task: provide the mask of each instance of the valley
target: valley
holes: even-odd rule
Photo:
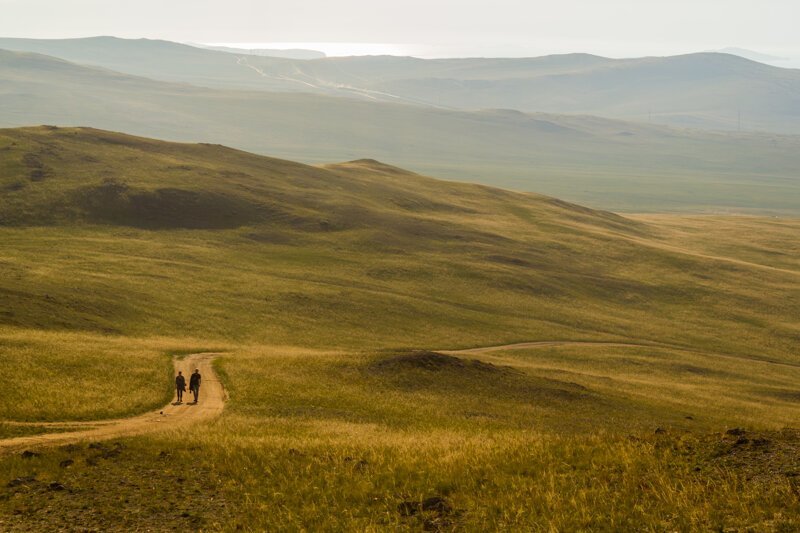
[[[370,98],[302,92],[286,92],[287,88],[212,87],[192,78],[160,80],[73,63],[52,57],[30,53],[0,51],[0,125],[9,127],[38,125],[87,126],[176,141],[218,143],[253,152],[313,164],[369,158],[445,179],[475,182],[513,190],[536,192],[616,212],[797,215],[800,196],[796,170],[800,165],[800,136],[752,131],[717,131],[668,126],[642,121],[633,122],[579,114],[527,113],[512,109],[455,109],[450,106],[436,107]],[[235,74],[206,65],[205,58],[198,64],[180,56],[180,64],[194,65],[212,80],[231,79]],[[213,51],[214,59],[239,70],[236,55]],[[151,56],[153,42],[141,49],[123,44],[142,61]],[[209,52],[186,47],[185,54]],[[259,68],[256,55],[247,64]],[[266,80],[248,67],[249,74]],[[306,85],[283,80],[293,86]],[[129,72],[143,72],[128,66]]]
[[[795,473],[797,401],[800,292],[796,218],[657,214],[619,215],[546,196],[426,177],[370,158],[314,166],[207,144],[175,143],[88,128],[36,127],[0,130],[0,368],[4,383],[0,391],[0,529],[131,529],[272,530],[292,525],[313,530],[664,530],[726,529],[790,530],[800,523],[797,513]],[[114,419],[151,421],[172,396],[173,361],[200,353],[219,353],[210,365],[228,396],[224,409],[193,423],[178,423],[141,434],[69,435],[70,429]]]

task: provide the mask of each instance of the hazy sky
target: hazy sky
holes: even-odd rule
[[[157,38],[188,42],[225,43],[374,43],[362,49],[380,51],[380,42],[390,52],[423,55],[524,55],[581,51],[613,56],[662,55],[735,46],[777,55],[800,57],[800,0],[485,0],[370,0],[0,0],[0,36],[50,38],[102,35]]]

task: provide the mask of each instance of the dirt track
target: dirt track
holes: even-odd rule
[[[442,353],[452,355],[464,355],[488,353],[500,351],[522,350],[531,348],[542,347],[567,346],[605,346],[651,348],[661,348],[693,353],[700,355],[716,357],[769,365],[774,365],[798,368],[800,364],[783,361],[778,361],[751,356],[703,351],[681,346],[677,346],[652,342],[648,343],[634,343],[591,341],[536,341],[511,344],[490,346],[456,350],[437,350]]]
[[[0,440],[0,454],[38,446],[51,446],[83,441],[111,439],[179,428],[214,418],[223,412],[226,396],[225,392],[212,367],[212,361],[219,354],[211,353],[197,353],[175,362],[175,371],[181,370],[187,376],[197,367],[203,376],[199,405],[188,404],[174,405],[174,401],[161,409],[131,418],[82,422],[50,422],[44,423],[2,422],[7,425],[12,425],[56,428],[67,431]],[[454,355],[465,355],[550,346],[607,346],[630,347],[669,347],[656,344],[643,344],[615,342],[569,341],[539,341],[456,350],[437,350],[442,353]],[[704,352],[694,352],[709,355],[739,359],[746,359],[757,363],[791,366],[800,366],[795,364],[751,358],[738,355],[718,354],[708,354]],[[185,394],[184,399],[191,398],[191,394]],[[691,351],[684,348],[673,347],[677,349]]]
[[[190,393],[184,395],[185,402],[180,405],[174,405],[175,400],[161,409],[131,418],[82,422],[19,423],[17,425],[56,427],[68,430],[63,432],[29,436],[0,440],[0,453],[31,447],[59,445],[82,441],[104,440],[178,428],[216,417],[223,411],[226,398],[224,390],[212,367],[212,361],[219,354],[211,353],[197,353],[175,361],[176,373],[179,369],[187,378],[196,367],[202,375],[199,401],[197,405],[188,404],[192,397]]]
[[[482,347],[458,350],[438,350],[442,353],[453,355],[464,354],[477,354],[498,351],[516,350],[539,347],[554,346],[606,346],[629,347],[653,347],[653,345],[629,343],[609,342],[573,341],[538,341],[536,342],[526,342],[513,344]]]

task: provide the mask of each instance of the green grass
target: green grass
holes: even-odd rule
[[[406,364],[397,354],[340,354],[303,349],[254,347],[226,355],[220,366],[232,399],[220,420],[182,432],[126,440],[120,453],[108,458],[84,445],[47,451],[35,459],[3,458],[10,479],[36,477],[23,488],[5,488],[0,503],[5,528],[52,527],[67,516],[75,526],[121,530],[144,526],[163,531],[181,524],[212,530],[440,530],[517,529],[534,530],[696,530],[749,528],[766,531],[789,531],[798,524],[793,470],[799,441],[795,434],[770,432],[765,426],[780,426],[780,418],[753,424],[763,429],[747,433],[749,440],[741,445],[738,436],[714,434],[710,428],[725,429],[724,421],[740,419],[736,389],[717,397],[719,409],[705,410],[690,421],[683,418],[686,405],[668,405],[670,396],[655,388],[641,386],[640,397],[612,385],[594,386],[603,376],[576,377],[589,386],[585,395],[571,398],[548,393],[574,389],[527,364],[531,354],[520,354],[512,376],[505,369],[481,370],[483,380],[476,380],[471,368],[449,365],[435,370]],[[710,383],[689,382],[679,372],[664,372],[650,381],[703,394]],[[410,516],[401,510],[433,497],[445,499],[445,507]],[[631,382],[636,375],[605,365],[606,378]],[[797,417],[797,406],[773,404],[771,412]],[[726,378],[712,374],[708,382],[724,388]],[[48,491],[51,482],[64,484],[66,493]],[[392,372],[384,375],[376,362],[388,362]],[[710,357],[705,362],[710,370],[721,364]],[[673,354],[676,363],[688,364],[679,352]],[[525,383],[524,389],[507,386],[516,380]],[[66,469],[58,465],[67,458],[75,462]],[[60,512],[47,512],[56,501]],[[539,362],[552,364],[553,354]],[[666,433],[654,434],[655,427],[665,428]],[[766,378],[756,375],[750,386]]]
[[[88,130],[37,130],[0,133],[2,180],[27,180],[25,187],[0,197],[0,412],[0,421],[91,420],[135,414],[165,403],[171,393],[170,358],[197,351],[224,351],[216,365],[230,398],[221,418],[183,431],[136,437],[99,449],[82,443],[26,459],[16,454],[0,458],[0,530],[75,528],[99,529],[310,530],[724,530],[791,531],[798,526],[796,464],[800,440],[791,430],[798,413],[796,345],[800,337],[795,220],[744,217],[620,217],[547,198],[432,180],[370,161],[315,168],[214,147],[174,145]],[[183,202],[172,203],[157,227],[133,197],[162,190],[207,191],[253,207],[254,218],[201,228],[175,221],[196,220]],[[603,341],[645,346],[545,346],[455,358],[426,351],[538,340]],[[116,200],[131,208],[122,216],[98,215],[93,203],[82,202],[110,173],[126,187]],[[38,153],[47,177],[31,181],[25,153]],[[3,437],[43,428],[0,425]],[[446,501],[419,514],[418,503],[434,496]],[[207,218],[230,222],[225,201]],[[745,440],[724,430],[746,426]],[[68,490],[50,490],[55,481]]]
[[[68,429],[64,427],[57,427],[28,424],[19,425],[12,423],[4,422],[0,422],[0,438],[4,439],[29,436],[47,433],[66,431]]]
[[[796,288],[796,272],[743,263],[735,257],[716,256],[702,248],[672,244],[671,230],[535,195],[517,194],[473,185],[444,183],[366,161],[320,169],[214,147],[168,144],[89,130],[8,130],[5,143],[17,143],[1,158],[6,181],[28,180],[26,187],[0,199],[0,215],[4,220],[0,288],[8,304],[0,313],[0,322],[17,327],[98,331],[131,336],[184,336],[207,340],[344,348],[455,347],[539,339],[604,340],[633,339],[728,353],[785,358],[797,339],[797,301],[775,298]],[[122,217],[98,226],[97,212],[80,201],[112,171],[116,180],[134,191],[214,191],[234,202],[252,205],[257,218],[225,230],[188,230],[181,223],[187,215],[181,203],[165,205],[171,216],[154,232],[146,211],[138,212],[141,223]],[[42,181],[30,181],[18,163],[32,153],[59,173]],[[229,220],[226,203],[206,217],[212,223]]]
[[[107,335],[30,330],[2,327],[0,331],[0,374],[14,377],[4,382],[2,397],[8,400],[0,405],[0,424],[4,421],[71,421],[113,418],[143,412],[165,404],[172,398],[171,378],[173,366],[169,346],[180,346],[185,350],[186,340],[161,341],[157,339],[138,340],[127,337],[112,337]]]

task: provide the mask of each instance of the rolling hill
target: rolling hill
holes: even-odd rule
[[[283,91],[291,89],[293,84],[280,80],[270,80],[261,76],[256,72],[237,63],[236,56],[226,52],[204,49],[176,43],[143,39],[133,41],[107,37],[98,38],[54,40],[0,39],[0,49],[37,53],[63,59],[72,62],[94,66],[127,74],[178,83],[188,83],[200,86]],[[293,61],[279,58],[257,58],[252,59],[277,63]]]
[[[209,144],[179,144],[86,128],[35,127],[0,131],[0,439],[104,426],[103,419],[136,415],[153,432],[102,442],[75,441],[58,447],[0,448],[0,529],[5,530],[278,530],[597,530],[796,529],[798,433],[782,428],[798,420],[800,225],[796,219],[658,215],[626,217],[535,194],[436,180],[371,159],[312,166]],[[177,425],[164,405],[172,399],[173,360],[208,351],[218,354],[213,366],[228,399],[221,413],[192,425]]]
[[[0,51],[0,125],[18,126],[42,124],[85,125],[174,140],[225,143],[241,149],[314,163],[372,157],[418,171],[455,179],[466,179],[519,190],[534,190],[607,209],[633,211],[756,212],[787,214],[799,212],[800,190],[796,170],[800,165],[800,138],[791,136],[705,133],[580,116],[529,114],[505,110],[466,112],[317,95],[212,89],[157,81],[84,66],[41,55]]]
[[[10,307],[2,322],[23,327],[39,326],[60,327],[107,327],[129,334],[166,319],[159,329],[239,339],[292,339],[294,326],[314,313],[318,340],[328,345],[364,341],[396,345],[415,326],[426,344],[471,344],[487,335],[509,341],[537,336],[537,331],[588,338],[625,338],[633,327],[639,339],[676,345],[713,346],[719,351],[741,352],[762,336],[763,321],[773,316],[769,346],[758,345],[759,353],[787,356],[798,334],[790,319],[798,302],[787,294],[782,309],[772,307],[775,290],[796,286],[794,267],[773,266],[759,255],[745,263],[725,259],[725,254],[692,254],[663,240],[659,227],[542,196],[434,180],[371,160],[315,167],[250,154],[218,146],[174,144],[88,129],[37,128],[0,131],[0,220],[9,239],[65,239],[63,261],[94,241],[93,232],[118,236],[126,247],[145,238],[152,253],[176,238],[186,246],[169,254],[178,262],[143,286],[137,280],[146,263],[103,264],[103,277],[73,273],[77,285],[59,286],[62,269],[51,270],[51,283],[26,268],[23,256],[4,264],[3,292]],[[173,298],[179,287],[198,298],[204,284],[199,279],[215,280],[217,296],[190,322],[172,321],[191,309]],[[262,316],[282,317],[272,324],[257,325]],[[347,323],[350,342],[341,338],[340,323]],[[137,300],[147,299],[151,311],[143,314]],[[446,283],[423,290],[433,279],[449,279]],[[245,297],[237,285],[254,287],[254,293]],[[40,283],[47,285],[51,299],[42,299]],[[133,267],[139,274],[112,280]],[[64,311],[52,316],[46,310],[59,305]],[[678,331],[671,325],[679,315],[683,326]]]
[[[619,119],[705,129],[800,133],[800,70],[773,67],[728,54],[700,53],[681,56],[615,59],[579,54],[519,59],[472,58],[427,60],[387,56],[327,58],[305,61],[231,54],[162,41],[117,39],[109,37],[64,40],[0,39],[0,48],[40,53],[125,73],[157,79],[219,88],[298,92],[355,97],[370,100],[411,103],[448,109],[515,109],[526,112],[589,114]]]

